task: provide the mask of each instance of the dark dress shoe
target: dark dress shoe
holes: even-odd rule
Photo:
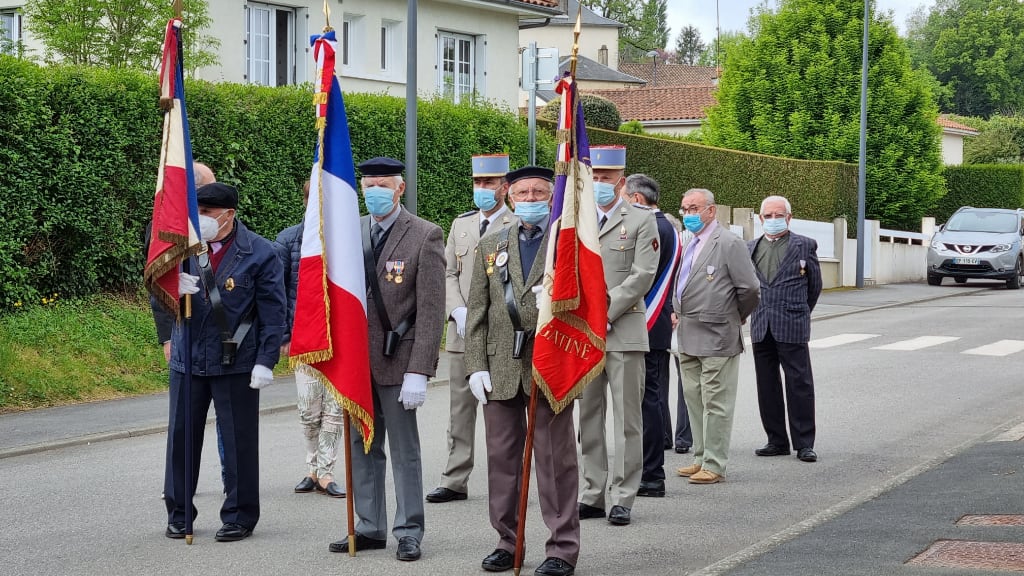
[[[442,503],[467,499],[467,494],[463,492],[459,492],[443,487],[439,487],[428,493],[425,499],[427,502],[436,503]]]
[[[186,537],[186,522],[172,522],[167,525],[165,534],[167,538],[176,539],[182,539]]]
[[[317,487],[317,483],[312,478],[307,476],[302,479],[294,488],[294,492],[299,493],[309,493],[314,491]]]
[[[609,523],[620,526],[629,525],[631,521],[630,514],[630,508],[618,505],[611,507],[608,516]]]
[[[580,502],[578,508],[579,518],[581,519],[604,518],[606,514],[604,509],[588,505]]]
[[[657,480],[655,481],[641,481],[637,494],[637,496],[644,497],[665,497],[665,485],[663,480]]]
[[[690,452],[690,448],[689,446],[685,446],[681,447],[677,445],[674,449],[676,453],[681,454],[685,454]]]
[[[405,536],[399,539],[396,556],[399,561],[414,561],[420,559],[421,553],[419,542],[415,537]]]
[[[487,571],[496,572],[506,571],[513,568],[514,561],[514,557],[511,552],[501,549],[497,549],[482,560],[482,568]]]
[[[774,445],[774,444],[769,443],[761,448],[755,449],[754,453],[758,456],[775,456],[788,455],[792,452],[787,448]]]
[[[535,571],[535,576],[570,576],[574,574],[574,566],[561,559],[553,557],[548,557]]]
[[[229,542],[242,540],[248,537],[252,534],[252,530],[236,523],[225,523],[215,536],[215,541],[225,542]]]
[[[385,549],[387,542],[385,539],[377,539],[368,537],[357,533],[355,542],[357,551],[381,549]],[[339,553],[349,553],[349,541],[346,537],[345,539],[330,543],[329,548],[330,552]]]
[[[326,487],[324,488],[324,492],[327,496],[335,498],[346,498],[346,492],[339,487],[334,481],[328,483]]]
[[[812,448],[801,448],[798,452],[798,459],[804,462],[817,462],[817,455]]]

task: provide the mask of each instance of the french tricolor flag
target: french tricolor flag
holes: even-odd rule
[[[317,118],[318,137],[310,180],[310,193],[305,215],[290,360],[292,365],[315,376],[361,426],[365,450],[369,447],[374,435],[369,355],[366,291],[359,220],[359,203],[344,101],[335,72],[335,33],[331,31],[311,38],[318,71],[313,101]]]

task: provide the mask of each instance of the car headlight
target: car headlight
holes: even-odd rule
[[[943,246],[939,239],[933,239],[931,243],[931,248],[937,250],[939,250],[943,248]]]
[[[998,253],[1005,252],[1011,250],[1012,246],[1013,245],[1007,243],[999,244],[992,247],[990,251],[994,253]]]

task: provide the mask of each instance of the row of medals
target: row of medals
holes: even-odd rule
[[[404,280],[403,275],[405,268],[405,261],[397,260],[395,261],[387,261],[385,265],[387,273],[385,277],[385,281],[401,284]]]

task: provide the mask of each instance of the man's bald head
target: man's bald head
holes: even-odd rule
[[[196,188],[217,181],[213,172],[206,164],[199,162],[193,162],[193,169]]]

